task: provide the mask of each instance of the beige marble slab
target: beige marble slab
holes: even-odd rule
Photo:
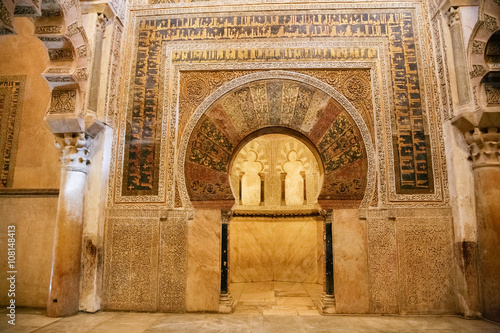
[[[282,282],[276,281],[275,283],[274,281],[274,286],[275,296],[280,297],[294,296],[295,297],[309,297],[309,295],[303,285],[303,284],[299,283],[289,282]]]
[[[282,306],[294,306],[309,307],[307,306],[313,307],[314,305],[310,297],[276,297],[276,304]]]
[[[322,279],[322,225],[312,218],[281,219],[263,218],[234,218],[230,225],[230,282],[280,281],[287,282],[306,282],[315,283]]]
[[[196,210],[194,219],[188,222],[188,273],[186,289],[186,311],[218,311],[220,288],[220,246],[221,218],[219,210]]]
[[[336,308],[337,313],[369,313],[369,289],[366,223],[359,219],[359,212],[357,209],[334,210],[333,225],[334,278],[335,286]]]

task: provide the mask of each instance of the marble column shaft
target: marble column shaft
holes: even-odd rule
[[[53,247],[53,253],[49,294],[47,305],[47,315],[51,317],[59,317],[72,315],[78,313],[79,305],[80,271],[81,261],[83,208],[87,168],[89,163],[88,156],[88,150],[89,140],[84,133],[66,133],[55,135],[56,146],[62,151],[62,158],[61,181]]]
[[[325,261],[324,259],[325,267],[324,292],[323,296],[320,300],[320,310],[322,314],[334,314],[336,311],[336,305],[334,287],[334,270],[333,241],[333,210],[328,210],[324,212],[324,249]]]
[[[500,129],[495,127],[487,128],[477,128],[465,134],[466,140],[470,147],[473,164],[476,206],[478,238],[479,283],[483,317],[491,320],[500,321]]]
[[[219,308],[219,313],[231,313],[234,309],[234,300],[231,295],[229,291],[229,224],[232,217],[233,213],[232,211],[226,211],[222,210],[221,213],[221,281],[220,287]]]

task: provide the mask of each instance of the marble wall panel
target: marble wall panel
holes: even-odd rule
[[[334,277],[336,304],[336,313],[369,313],[369,291],[368,268],[367,247],[366,228],[365,221],[359,219],[359,211],[356,209],[347,209],[343,210],[334,210],[333,221],[333,243],[334,265]]]
[[[318,244],[317,237],[317,222],[313,219],[305,220],[289,221],[279,221],[274,223],[273,251],[274,281],[308,282],[313,283],[318,281],[318,269],[317,248]]]
[[[316,283],[322,280],[321,269],[322,243],[322,224],[313,218],[276,219],[268,218],[236,218],[231,221],[230,228],[230,278],[232,282],[275,281],[304,282]],[[317,232],[320,227],[321,232]]]
[[[273,225],[264,221],[256,221],[249,219],[233,218],[230,224],[229,230],[230,236],[230,278],[231,282],[274,281],[273,258]]]
[[[194,219],[188,222],[188,242],[187,246],[188,256],[186,298],[186,311],[217,311],[219,306],[220,278],[220,260],[221,214],[219,210],[196,210]]]

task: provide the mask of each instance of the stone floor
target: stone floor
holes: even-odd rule
[[[47,318],[43,310],[27,309],[17,309],[15,327],[7,323],[6,309],[0,311],[0,332],[36,332],[59,333],[108,332],[113,333],[168,332],[350,332],[419,332],[468,333],[472,332],[485,333],[500,333],[500,325],[482,320],[468,320],[455,316],[410,316],[346,315],[320,316],[315,306],[322,292],[322,285],[300,283],[267,282],[263,283],[244,283],[231,285],[231,291],[237,303],[233,314],[211,314],[199,313],[177,314],[121,312],[99,312],[94,314],[82,313],[68,318]]]
[[[323,290],[323,286],[318,284],[304,283],[280,282],[256,282],[252,283],[231,283],[230,290],[236,304],[234,314],[282,315],[320,315],[317,306]]]

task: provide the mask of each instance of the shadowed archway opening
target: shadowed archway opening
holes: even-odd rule
[[[253,311],[263,312],[318,313],[319,302],[323,291],[324,271],[323,217],[318,214],[320,207],[317,201],[322,179],[323,169],[319,155],[312,144],[305,145],[305,139],[301,134],[286,128],[272,127],[257,131],[246,137],[234,152],[230,166],[230,182],[235,196],[234,215],[228,227],[230,262],[228,275],[231,292],[235,300],[235,312]]]

